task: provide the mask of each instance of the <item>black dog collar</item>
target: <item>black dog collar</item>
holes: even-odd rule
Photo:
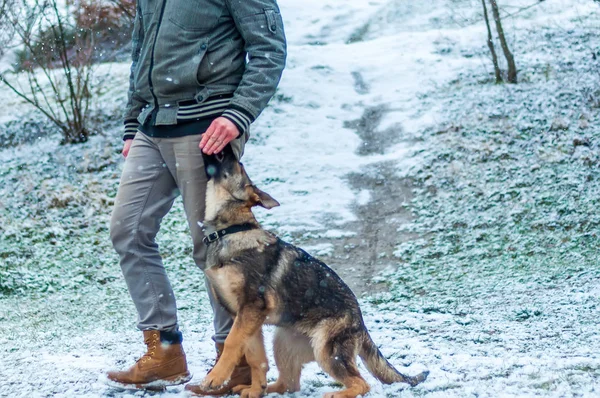
[[[243,224],[239,225],[234,225],[229,227],[222,230],[217,231],[207,235],[203,238],[203,242],[207,245],[216,241],[227,235],[233,234],[239,232],[247,231],[249,230],[256,229],[256,226],[251,224]]]

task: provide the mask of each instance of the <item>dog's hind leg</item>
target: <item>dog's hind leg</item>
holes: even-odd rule
[[[358,346],[357,333],[343,329],[340,334],[321,339],[313,339],[316,359],[321,368],[330,375],[337,381],[342,383],[347,389],[337,392],[333,392],[324,394],[323,398],[355,398],[360,395],[364,395],[370,391],[369,385],[360,374],[356,362],[356,357],[358,353]],[[329,329],[324,330],[318,334],[325,336]]]
[[[309,338],[288,328],[277,328],[275,333],[274,342],[274,355],[279,374],[278,380],[274,383],[268,386],[267,393],[274,393],[283,394],[287,392],[295,392],[300,390],[300,381],[301,371],[304,364],[314,361],[314,353]]]
[[[233,389],[233,393],[240,393],[241,398],[259,398],[266,394],[267,382],[266,376],[268,369],[268,361],[265,350],[262,329],[259,329],[246,343],[245,356],[251,369],[251,373],[252,385],[248,386],[238,386]]]

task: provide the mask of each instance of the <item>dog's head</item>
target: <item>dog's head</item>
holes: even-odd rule
[[[209,219],[215,216],[219,209],[227,207],[245,207],[250,208],[255,206],[259,206],[270,209],[280,204],[268,194],[256,187],[252,182],[245,170],[243,164],[238,161],[229,144],[221,153],[214,155],[204,157],[206,174],[209,179],[207,190],[207,211],[206,218]]]

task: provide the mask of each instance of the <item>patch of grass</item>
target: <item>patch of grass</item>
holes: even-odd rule
[[[350,36],[346,42],[346,44],[349,44],[361,42],[365,40],[368,33],[370,29],[370,23],[368,22],[363,25],[353,32]]]
[[[428,393],[435,392],[440,392],[452,390],[462,388],[462,384],[454,383],[450,382],[450,383],[432,388],[427,391]]]
[[[59,146],[56,150],[43,150],[28,157],[8,157],[0,166],[3,183],[0,187],[0,196],[3,200],[0,210],[0,219],[5,220],[0,227],[0,297],[7,296],[45,295],[63,291],[76,292],[90,286],[100,286],[123,281],[117,257],[110,241],[108,227],[120,174],[121,156],[118,150],[119,142],[115,137],[96,136],[75,151],[68,147]],[[191,272],[199,272],[191,259],[192,246],[181,203],[177,201],[172,211],[164,220],[158,238],[168,271],[176,273],[176,277]],[[195,282],[194,288],[205,289]]]
[[[596,374],[600,374],[600,366],[595,366],[587,364],[580,364],[582,365],[577,365],[571,368],[572,369],[579,372],[590,373]]]
[[[547,391],[552,391],[556,389],[556,381],[553,379],[549,380],[548,380],[541,383],[533,384],[533,387],[539,389]]]

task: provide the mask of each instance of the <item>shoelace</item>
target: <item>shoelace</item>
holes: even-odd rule
[[[155,356],[155,351],[157,347],[156,343],[158,342],[157,336],[153,336],[153,338],[151,339],[145,340],[144,342],[148,347],[148,351],[141,357],[136,361],[136,363],[141,361],[141,363],[145,363],[146,361],[151,359],[154,354]],[[154,344],[151,347],[150,344]]]

